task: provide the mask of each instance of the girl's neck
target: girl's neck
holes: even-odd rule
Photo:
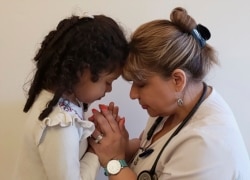
[[[64,94],[63,97],[64,98],[68,100],[72,103],[80,107],[79,101],[77,99],[74,94]]]

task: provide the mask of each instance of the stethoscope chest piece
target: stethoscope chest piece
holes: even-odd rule
[[[151,172],[149,171],[142,171],[139,175],[137,179],[138,180],[157,180],[158,179],[156,174],[149,173]]]

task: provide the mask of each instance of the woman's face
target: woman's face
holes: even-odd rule
[[[173,114],[177,106],[176,99],[176,93],[173,78],[165,79],[160,76],[156,74],[155,74],[150,77],[144,82],[133,82],[131,89],[130,94],[131,99],[138,99],[139,103],[142,107],[143,109],[147,110],[148,114],[153,117],[158,116],[167,116]]]
[[[103,97],[105,96],[106,92],[111,92],[112,88],[112,82],[117,79],[120,75],[120,72],[109,73],[103,73],[99,76],[99,80],[96,82],[92,82],[91,79],[91,75],[89,70],[88,69],[85,73],[81,75],[79,83],[76,84],[74,88],[74,94],[78,100],[84,103],[88,103],[87,104],[94,102],[95,100],[99,100]]]

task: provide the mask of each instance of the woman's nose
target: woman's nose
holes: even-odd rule
[[[138,97],[138,91],[135,85],[133,84],[135,83],[133,83],[130,90],[130,98],[133,99],[137,99]]]

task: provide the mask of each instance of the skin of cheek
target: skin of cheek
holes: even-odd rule
[[[94,101],[96,97],[95,97],[98,91],[100,91],[98,87],[100,86],[96,86],[96,84],[90,81],[91,80],[81,79],[80,82],[75,85],[73,89],[73,93],[76,98],[80,101],[84,103],[90,103]]]
[[[86,75],[85,75],[80,78],[80,82],[75,86],[74,91],[75,96],[77,97],[79,101],[86,103],[91,103],[104,97],[106,92],[110,92],[112,89],[112,82],[119,77],[120,74],[116,72],[111,74],[104,74],[106,73],[101,74],[98,81],[97,82],[93,82],[90,80],[90,76],[89,72],[86,72]]]
[[[141,89],[139,92],[140,96],[140,100],[142,104],[147,105],[148,107],[147,112],[148,110],[149,115],[154,116],[165,116],[171,114],[171,113],[176,106],[176,100],[175,93],[166,83],[166,86],[164,86],[164,82],[163,82],[159,84],[155,84],[145,89]]]
[[[76,94],[80,101],[81,101],[85,103],[91,103],[105,96],[105,86],[103,84],[97,83],[91,86],[87,87],[84,88],[83,86],[82,91],[78,91],[78,93]]]
[[[175,94],[172,93],[174,92],[168,91],[164,92],[158,92],[156,96],[157,97],[153,97],[152,101],[154,101],[154,109],[158,114],[156,115],[163,116],[167,116],[173,113],[174,109],[178,106],[176,106],[177,104]]]

